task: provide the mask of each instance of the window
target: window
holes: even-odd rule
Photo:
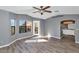
[[[19,20],[19,33],[31,32],[32,30],[32,22],[28,21],[26,23],[26,20]]]
[[[27,32],[26,29],[26,21],[24,20],[19,20],[19,33],[23,33]]]
[[[13,19],[11,19],[11,35],[14,35],[15,33],[15,20]]]

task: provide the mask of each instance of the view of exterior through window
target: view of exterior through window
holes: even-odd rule
[[[19,20],[19,33],[25,33],[26,31],[26,21],[24,20]]]
[[[27,31],[32,31],[32,22],[28,21],[27,20],[26,28],[27,26]]]
[[[20,20],[19,21],[19,33],[23,33],[28,32],[32,30],[32,23],[30,21]]]

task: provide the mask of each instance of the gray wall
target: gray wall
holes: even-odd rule
[[[60,38],[59,32],[60,34],[60,27],[59,26],[60,24],[58,19],[60,18],[50,18],[52,19],[48,19],[46,22],[45,26],[46,32],[45,30],[46,35],[49,35],[56,38]]]
[[[40,32],[41,36],[45,36],[45,26],[46,20],[40,20]]]
[[[9,23],[10,25],[9,20],[9,12],[4,11],[0,10],[0,45],[7,44],[9,42],[10,34]],[[4,42],[5,42],[5,43],[4,44]]]

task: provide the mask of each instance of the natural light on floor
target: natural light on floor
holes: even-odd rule
[[[27,40],[26,39],[25,43],[29,43],[38,42],[48,42],[48,40],[44,39],[36,39],[30,40],[31,39]]]

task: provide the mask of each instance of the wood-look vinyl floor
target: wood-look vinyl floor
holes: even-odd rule
[[[36,38],[32,37],[34,38],[26,39],[24,39],[17,41],[11,45],[7,47],[1,48],[0,49],[0,53],[78,53],[79,51],[79,44],[75,44],[74,37],[72,36],[66,36],[60,40],[54,38],[46,39],[40,39],[40,40]],[[42,40],[44,41],[39,41]]]

